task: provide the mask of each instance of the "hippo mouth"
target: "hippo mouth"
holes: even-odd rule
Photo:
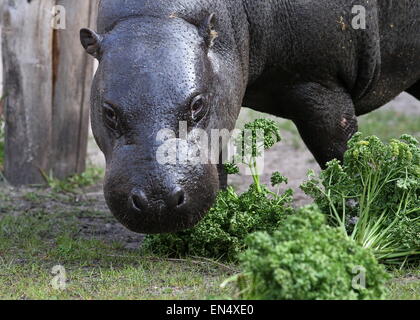
[[[167,183],[161,183],[146,187],[140,183],[135,184],[131,182],[127,183],[116,183],[111,179],[105,179],[104,192],[105,198],[109,208],[118,221],[130,230],[139,233],[147,234],[168,233],[181,231],[193,227],[203,218],[214,202],[219,188],[219,182],[217,178],[210,174],[205,176],[205,180],[202,176],[195,176],[190,179],[182,179],[183,184]]]
[[[179,203],[173,206],[164,201],[158,201],[151,206],[144,206],[144,200],[140,200],[141,195],[132,195],[127,202],[118,204],[114,199],[106,200],[111,211],[120,223],[133,232],[147,234],[168,233],[181,231],[193,227],[203,218],[213,202],[215,198],[210,196],[200,202],[208,205],[192,206],[188,204],[188,199],[178,198]]]

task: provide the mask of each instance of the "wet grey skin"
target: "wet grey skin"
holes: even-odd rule
[[[98,30],[81,29],[81,42],[86,51],[99,60],[99,67],[92,86],[91,113],[93,131],[98,144],[105,155],[107,166],[104,189],[106,200],[112,212],[126,228],[141,233],[155,233],[174,232],[194,226],[205,214],[213,203],[218,190],[226,185],[226,176],[218,164],[160,164],[156,158],[156,152],[163,142],[156,138],[160,129],[171,129],[178,135],[179,121],[187,121],[189,130],[200,128],[209,134],[211,129],[233,129],[241,107],[245,106],[291,120],[295,123],[303,139],[322,168],[333,157],[342,161],[348,139],[357,131],[357,117],[380,107],[405,90],[420,99],[420,1],[416,0],[272,0],[102,0],[99,5]],[[366,29],[353,29],[353,5],[363,5],[366,10]]]

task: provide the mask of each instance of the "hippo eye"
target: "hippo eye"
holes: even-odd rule
[[[206,103],[206,102],[203,95],[198,95],[192,100],[190,108],[191,110],[192,119],[195,121],[197,121],[201,120],[206,113],[207,112]]]
[[[113,107],[112,107],[108,104],[104,104],[103,107],[103,114],[105,123],[109,128],[113,130],[117,130],[118,128],[118,117],[116,112]]]

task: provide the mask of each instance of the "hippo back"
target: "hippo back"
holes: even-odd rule
[[[176,12],[176,17],[183,18],[193,24],[198,25],[205,16],[212,12],[229,12],[224,9],[229,1],[217,0],[180,0],[176,1],[160,0],[100,0],[98,19],[98,32],[103,33],[108,32],[119,21],[132,17],[141,16],[173,16]]]

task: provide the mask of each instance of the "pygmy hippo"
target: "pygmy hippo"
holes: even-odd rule
[[[99,6],[98,33],[88,29],[81,29],[81,42],[86,51],[100,61],[93,84],[91,117],[94,135],[106,158],[107,167],[104,190],[108,205],[120,222],[133,231],[144,233],[175,232],[192,226],[200,220],[212,204],[220,187],[227,183],[221,165],[212,162],[193,164],[188,163],[163,164],[156,160],[156,154],[165,139],[159,137],[162,129],[170,129],[178,136],[181,121],[186,123],[188,132],[198,128],[211,135],[211,129],[233,129],[242,105],[291,120],[295,123],[305,143],[321,166],[334,157],[342,161],[348,140],[357,130],[357,117],[380,107],[405,90],[420,100],[420,0],[271,0],[101,0]]]

